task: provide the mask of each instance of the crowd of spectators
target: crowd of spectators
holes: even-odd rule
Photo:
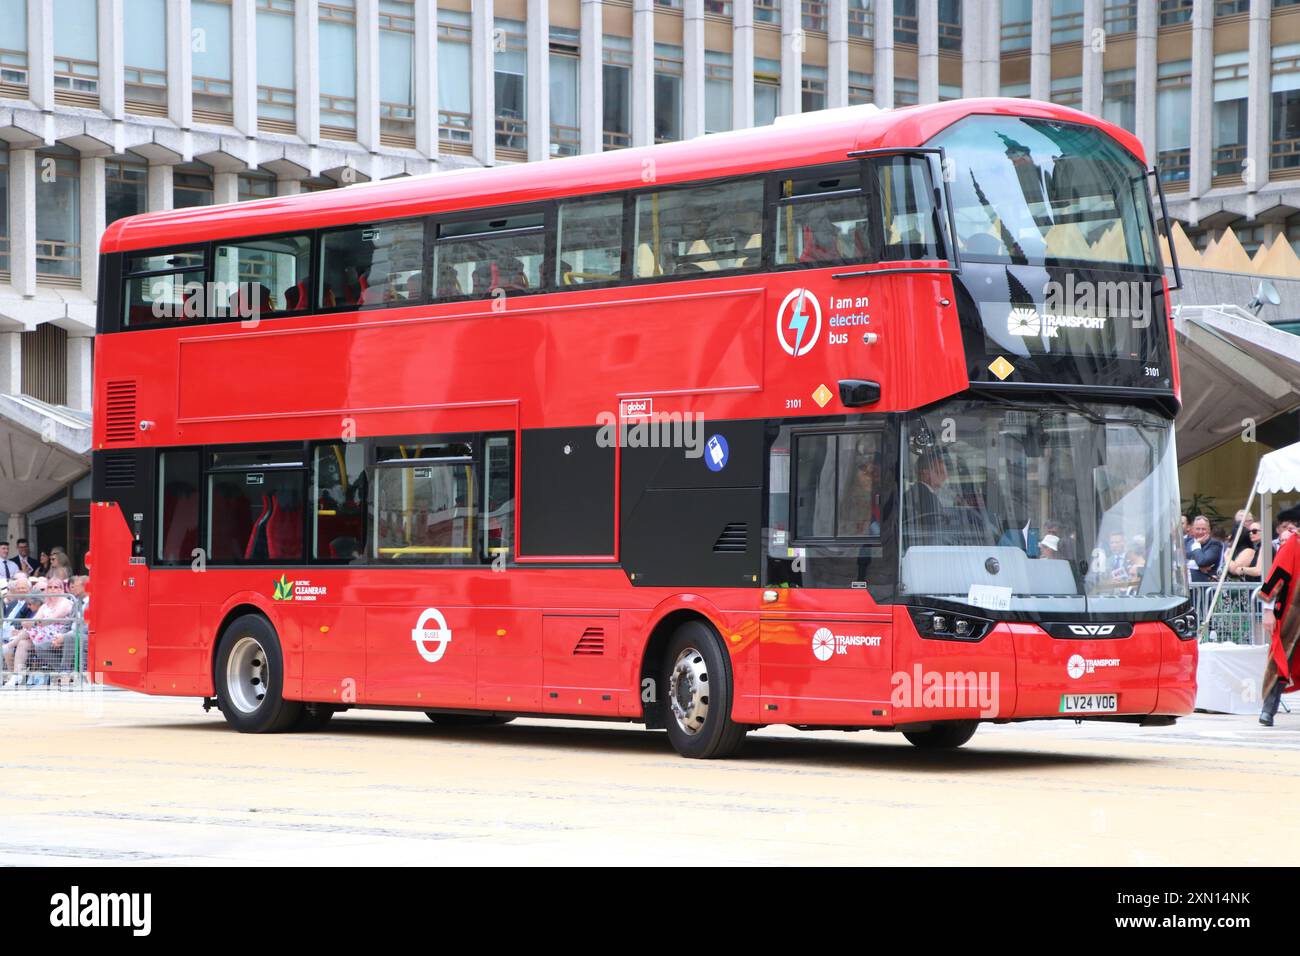
[[[1226,571],[1226,580],[1258,584],[1262,582],[1263,525],[1252,513],[1243,509],[1236,512],[1232,525],[1215,524],[1204,515],[1182,516],[1184,552],[1191,580],[1195,583],[1215,582]],[[1273,530],[1272,553],[1276,553],[1283,542],[1297,531],[1296,522],[1280,519]]]
[[[19,540],[16,555],[10,556],[8,542],[0,542],[0,641],[5,686],[49,684],[52,680],[63,686],[75,682],[77,666],[84,663],[86,632],[83,622],[88,598],[86,594],[87,576],[74,574],[70,559],[63,548],[56,547],[33,558],[28,552],[27,541]]]

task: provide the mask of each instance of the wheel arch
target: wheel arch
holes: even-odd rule
[[[216,656],[221,637],[233,621],[247,614],[253,614],[264,617],[280,639],[281,654],[287,658],[289,649],[285,640],[285,633],[282,620],[270,601],[263,595],[256,592],[240,592],[230,597],[220,608],[218,623],[211,633],[211,639],[207,650],[208,662],[208,675],[212,682],[214,694],[216,685]]]
[[[642,697],[642,716],[648,729],[659,729],[666,726],[665,701],[656,684],[665,649],[671,636],[682,624],[692,621],[699,621],[710,626],[722,641],[724,650],[723,656],[734,689],[735,683],[730,651],[723,636],[727,631],[724,614],[710,602],[696,595],[683,594],[669,598],[656,607],[652,617],[653,623],[642,651],[638,676],[638,688]],[[644,689],[648,686],[654,689],[648,700]]]

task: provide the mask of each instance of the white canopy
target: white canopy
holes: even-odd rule
[[[1261,459],[1258,467],[1255,490],[1259,494],[1271,494],[1300,491],[1300,442],[1265,454]]]

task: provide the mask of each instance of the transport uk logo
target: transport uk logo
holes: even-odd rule
[[[421,657],[428,663],[436,663],[442,659],[452,639],[452,632],[447,626],[446,619],[437,608],[427,608],[420,616],[410,635]],[[437,645],[432,648],[428,645],[432,643]]]
[[[1012,309],[1008,317],[1008,330],[1011,334],[1028,337],[1038,337],[1041,333],[1041,316],[1035,309],[1019,307]]]
[[[778,311],[776,327],[780,345],[787,354],[797,357],[807,354],[814,346],[820,333],[822,320],[820,305],[812,292],[803,288],[796,288],[785,297]]]
[[[824,662],[837,655],[848,655],[850,646],[879,647],[882,641],[881,636],[875,635],[847,634],[836,634],[829,628],[823,627],[815,631],[812,638],[812,649],[815,657],[820,661]]]
[[[1067,673],[1071,679],[1077,679],[1083,676],[1092,674],[1098,668],[1118,666],[1120,662],[1119,658],[1101,659],[1085,659],[1082,655],[1076,654],[1071,656],[1067,662]]]

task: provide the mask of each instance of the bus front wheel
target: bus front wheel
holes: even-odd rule
[[[677,628],[667,645],[659,688],[666,694],[665,723],[671,743],[681,756],[695,758],[720,758],[735,755],[742,745],[748,727],[732,721],[733,685],[724,647],[715,630],[703,621],[689,621]]]
[[[236,619],[226,629],[219,643],[216,657],[215,678],[217,696],[223,716],[231,726],[244,733],[275,733],[292,729],[303,714],[302,702],[284,700],[283,694],[284,664],[279,640],[270,623],[260,615],[250,614]]]
[[[977,729],[978,721],[953,721],[937,725],[925,731],[903,731],[904,735],[909,742],[922,749],[954,749],[960,747],[971,739]]]

